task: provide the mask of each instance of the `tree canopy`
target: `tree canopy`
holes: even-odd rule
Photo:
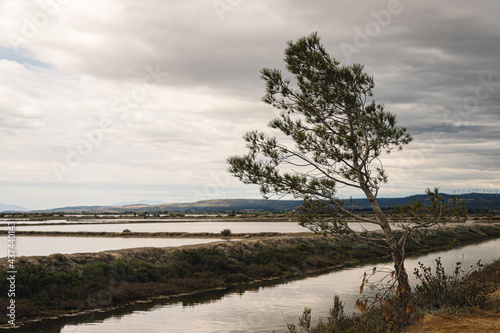
[[[407,306],[410,287],[404,265],[404,248],[406,240],[413,229],[441,224],[448,218],[464,212],[464,207],[457,207],[455,197],[447,204],[437,190],[427,190],[430,204],[425,206],[419,201],[395,210],[395,218],[391,221],[377,203],[377,197],[381,184],[389,180],[380,158],[384,154],[388,154],[395,149],[400,150],[413,140],[406,128],[397,125],[396,115],[386,110],[383,104],[377,104],[373,99],[374,78],[364,72],[364,66],[359,64],[342,65],[327,53],[316,32],[308,36],[287,43],[284,60],[286,70],[293,78],[284,77],[281,70],[267,68],[261,69],[261,77],[266,83],[264,102],[271,105],[280,111],[280,115],[268,123],[270,127],[279,131],[282,138],[273,137],[257,131],[248,132],[244,137],[249,150],[247,155],[228,157],[229,171],[246,184],[259,184],[261,192],[267,197],[271,194],[284,195],[290,194],[304,200],[300,213],[300,223],[316,232],[353,240],[362,241],[378,246],[388,247],[392,253],[397,291]],[[372,207],[375,217],[366,217],[356,214],[337,193],[338,188],[349,187],[362,191]],[[353,221],[373,223],[381,227],[385,237],[354,231],[348,222]],[[391,222],[398,222],[404,229],[397,237],[391,227]]]
[[[338,186],[346,186],[360,189],[369,198],[377,198],[380,183],[387,182],[388,176],[379,158],[382,153],[388,153],[395,148],[400,149],[412,140],[406,129],[396,125],[396,116],[373,100],[374,77],[364,73],[362,64],[342,65],[325,51],[318,34],[314,33],[295,42],[289,41],[285,53],[286,70],[293,75],[295,81],[283,77],[281,70],[265,68],[261,70],[261,78],[266,81],[266,93],[262,100],[280,110],[282,114],[270,122],[269,127],[279,130],[293,141],[293,146],[280,143],[275,139],[255,130],[244,135],[250,152],[244,156],[229,157],[230,171],[245,183],[259,184],[263,195],[274,193],[279,195],[292,194],[297,198],[326,200],[334,205],[338,213],[353,215],[343,208],[343,201],[335,197]]]

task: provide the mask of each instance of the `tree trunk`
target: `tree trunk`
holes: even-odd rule
[[[394,264],[395,274],[395,278],[397,281],[397,286],[395,296],[395,303],[397,316],[398,320],[400,320],[406,323],[409,323],[413,312],[413,304],[411,298],[411,288],[404,264],[404,249],[398,246],[398,249],[392,253]]]
[[[394,264],[395,272],[395,278],[397,279],[398,285],[402,290],[405,294],[409,295],[411,291],[409,283],[408,278],[404,265],[404,250],[401,245],[399,245],[393,233],[386,215],[380,208],[376,199],[372,194],[370,198],[367,194],[367,196],[369,201],[375,213],[379,220],[382,229],[385,235],[387,243],[390,249]]]
[[[364,190],[365,194],[370,204],[380,223],[381,228],[385,235],[388,246],[389,246],[394,264],[395,274],[394,278],[397,282],[396,297],[395,301],[400,310],[402,311],[400,318],[407,322],[412,311],[412,306],[410,298],[411,294],[411,288],[404,264],[404,244],[399,245],[393,233],[387,217],[378,204],[375,196],[367,189]]]
[[[398,288],[400,288],[399,292],[406,297],[410,297],[409,296],[411,292],[411,288],[404,264],[404,260],[403,249],[398,247],[397,251],[392,251],[392,256],[394,264],[395,273],[395,277],[398,283]]]
[[[387,217],[378,204],[375,196],[368,190],[366,189],[365,194],[376,216],[379,221],[379,224],[384,233],[386,237],[386,240],[392,252],[396,251],[398,245],[391,228]]]

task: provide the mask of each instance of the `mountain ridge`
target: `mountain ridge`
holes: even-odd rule
[[[0,212],[18,211],[30,211],[27,208],[11,204],[8,204],[0,203]]]
[[[265,211],[276,212],[283,212],[295,210],[303,202],[299,200],[231,199],[211,199],[194,202],[178,203],[169,203],[157,205],[147,205],[138,200],[136,205],[122,206],[71,206],[44,210],[32,211],[35,212],[43,212],[58,213],[65,212],[70,213],[83,212],[92,214],[105,213],[123,213],[127,212],[138,213],[162,213],[171,212],[192,213],[213,212],[217,213],[224,212],[261,212]],[[496,211],[500,212],[500,194],[486,193],[469,193],[455,196],[459,199],[465,199],[467,208],[471,211]],[[410,204],[414,199],[419,199],[424,202],[428,200],[428,196],[424,194],[418,194],[404,197],[394,198],[377,198],[379,205],[384,209],[388,209],[398,205]],[[370,206],[367,199],[347,199],[345,205],[358,210],[369,210]],[[442,195],[445,199],[449,199],[451,195],[443,193]]]

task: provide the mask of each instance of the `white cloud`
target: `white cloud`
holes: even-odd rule
[[[388,1],[353,2],[343,1],[318,1],[313,4],[297,1],[235,1],[221,16],[211,1],[69,1],[25,2],[8,0],[0,2],[1,20],[0,49],[0,74],[4,81],[0,89],[0,180],[10,188],[0,199],[9,203],[17,183],[16,203],[34,208],[83,203],[94,204],[147,199],[179,201],[228,195],[254,196],[256,188],[243,185],[226,173],[227,156],[245,153],[242,135],[247,131],[255,129],[273,133],[265,125],[276,113],[259,100],[265,90],[258,73],[262,67],[282,67],[283,50],[287,41],[318,31],[331,55],[344,61],[340,46],[344,42],[354,44],[357,31],[375,19],[373,13],[388,9]],[[393,195],[423,192],[424,184],[439,183],[448,188],[477,188],[471,185],[496,186],[498,161],[491,157],[498,144],[500,73],[496,67],[500,52],[499,24],[495,14],[500,8],[499,2],[485,0],[480,7],[468,2],[401,1],[402,9],[351,58],[366,65],[366,71],[376,77],[375,99],[397,114],[400,125],[408,127],[416,139],[404,152],[396,152],[384,160],[392,181],[381,194]],[[478,99],[476,91],[481,84],[481,77],[493,81],[487,98]],[[425,157],[412,169],[403,167],[412,155]],[[64,168],[62,180],[54,170],[54,163]],[[70,157],[79,148],[83,152],[80,160]],[[477,101],[477,105],[464,111],[464,106]],[[42,188],[51,193],[42,200]]]

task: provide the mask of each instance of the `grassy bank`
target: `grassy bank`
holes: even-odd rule
[[[46,257],[19,258],[16,279],[16,322],[36,317],[54,316],[62,313],[111,307],[132,301],[157,296],[174,295],[247,283],[257,280],[285,278],[340,265],[388,256],[389,252],[365,245],[341,243],[317,236],[303,236],[206,244],[189,248],[168,250],[145,249],[110,251],[105,254],[67,255],[54,255]],[[489,238],[500,237],[500,226],[491,225],[457,228],[416,233],[408,242],[408,252],[412,252],[454,246]],[[9,290],[8,274],[4,271],[0,273],[0,289]],[[0,306],[5,310],[9,303],[6,292],[1,295]],[[8,317],[1,316],[2,323],[7,323]],[[4,258],[0,262],[4,268],[7,262]]]

